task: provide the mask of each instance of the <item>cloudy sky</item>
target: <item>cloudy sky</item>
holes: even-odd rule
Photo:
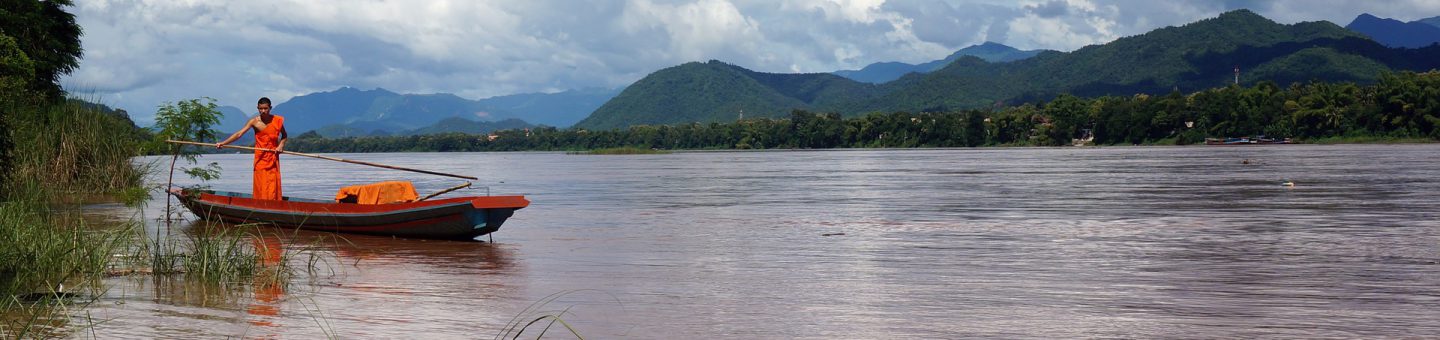
[[[157,104],[206,95],[252,112],[254,100],[263,95],[281,102],[297,95],[349,86],[365,89],[380,87],[403,93],[452,93],[471,99],[525,92],[552,92],[575,88],[621,88],[653,71],[689,61],[721,60],[751,69],[770,72],[822,72],[859,68],[876,61],[922,62],[939,59],[962,47],[991,40],[1024,49],[1069,50],[1214,16],[1230,9],[1247,8],[1282,23],[1327,20],[1343,26],[1362,12],[1408,21],[1440,15],[1440,0],[1355,1],[1351,0],[1054,0],[1032,1],[739,0],[487,1],[354,0],[338,1],[292,0],[78,0],[72,9],[85,31],[82,66],[63,81],[68,90],[126,110],[141,124],[150,124]]]

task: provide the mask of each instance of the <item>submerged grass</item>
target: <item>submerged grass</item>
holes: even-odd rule
[[[0,338],[25,338],[61,336],[59,330],[67,324],[71,310],[82,309],[95,299],[103,289],[100,283],[108,269],[118,261],[116,255],[133,242],[130,231],[137,229],[134,223],[125,223],[116,228],[97,230],[84,224],[82,219],[63,219],[53,213],[38,186],[25,186],[23,191],[9,193],[12,199],[0,203],[0,246],[0,286]]]
[[[584,289],[580,290],[568,290],[554,293],[534,302],[510,319],[500,330],[493,339],[518,339],[533,327],[544,326],[535,331],[535,339],[540,339],[557,324],[561,325],[572,336],[579,339],[585,339],[575,327],[566,321],[565,317],[574,315],[570,310],[575,306],[571,305],[559,310],[546,310],[548,306],[567,296],[583,292],[603,292],[591,289]],[[607,295],[623,308],[619,299],[612,295],[605,293]]]
[[[568,152],[566,154],[585,155],[624,155],[647,154],[669,154],[673,152],[667,150],[633,147],[618,147],[616,148],[607,148]]]

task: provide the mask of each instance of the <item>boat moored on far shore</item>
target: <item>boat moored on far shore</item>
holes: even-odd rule
[[[1205,145],[1250,145],[1273,144],[1295,144],[1290,138],[1270,138],[1263,136],[1249,137],[1212,138],[1205,138]]]

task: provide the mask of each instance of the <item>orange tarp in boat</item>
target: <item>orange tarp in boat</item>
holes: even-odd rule
[[[415,201],[419,197],[410,181],[387,181],[375,183],[343,187],[336,193],[336,200],[340,202],[351,202],[361,204],[383,204]]]

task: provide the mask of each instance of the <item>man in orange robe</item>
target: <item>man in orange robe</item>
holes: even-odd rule
[[[225,140],[218,143],[217,148],[235,141],[242,136],[248,130],[253,130],[255,135],[255,148],[283,150],[288,135],[284,127],[284,117],[271,114],[271,102],[269,98],[261,97],[257,104],[258,115],[250,119],[246,125]],[[253,197],[257,199],[282,200],[281,179],[278,158],[279,152],[263,151],[256,150],[254,154],[253,189]]]

